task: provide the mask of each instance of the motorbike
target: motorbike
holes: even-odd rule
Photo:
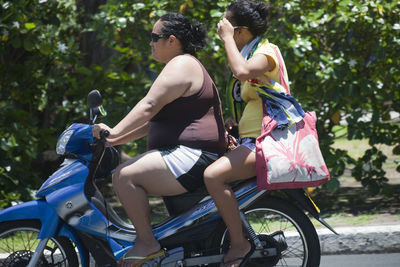
[[[98,185],[99,180],[108,178],[120,161],[119,151],[106,143],[107,131],[102,132],[100,139],[93,139],[91,128],[97,118],[104,113],[101,94],[96,89],[88,94],[87,103],[90,113],[90,124],[73,123],[58,138],[56,150],[65,159],[58,169],[47,179],[36,193],[36,199],[9,207],[0,212],[0,267],[35,266],[94,266],[117,266],[117,262],[135,243],[136,232],[131,223],[121,217],[110,204],[100,191]],[[337,233],[320,217],[320,211],[305,190],[297,189],[270,191],[258,190],[255,177],[231,184],[237,199],[246,236],[256,247],[246,266],[320,266],[320,245],[318,235],[309,218],[313,217],[333,232]],[[229,247],[229,235],[213,201],[204,187],[194,192],[163,198],[169,217],[160,223],[152,225],[154,235],[165,250],[164,256],[146,262],[142,266],[161,266],[165,267],[186,266],[218,266]]]

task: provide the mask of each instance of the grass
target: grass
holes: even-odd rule
[[[371,148],[369,144],[367,139],[347,140],[347,127],[343,126],[335,126],[334,131],[335,135],[337,138],[334,143],[332,147],[337,149],[341,149],[347,151],[350,156],[355,159],[358,159],[364,155],[365,151]],[[399,174],[396,170],[398,163],[396,162],[400,160],[399,155],[393,155],[393,146],[390,146],[382,144],[378,144],[374,146],[379,150],[382,151],[383,154],[387,156],[386,160],[383,164],[383,169],[386,173],[386,178],[388,178],[390,183],[400,183],[399,178]],[[349,169],[353,166],[348,166]],[[342,177],[345,178],[351,178],[349,177]]]
[[[371,147],[368,143],[368,139],[354,140],[348,140],[345,138],[341,138],[334,141],[333,147],[338,149],[347,150],[349,155],[354,158],[357,159],[363,156],[366,150],[371,148]],[[380,145],[376,145],[377,149],[381,150],[384,154],[388,156],[388,160],[389,159],[393,157],[394,160],[395,155],[393,155],[392,151],[393,147],[382,144],[378,144]]]
[[[0,253],[7,252],[30,249],[31,248],[35,248],[39,242],[37,238],[38,233],[29,231],[28,232],[24,231],[22,231],[13,234],[8,237],[0,239]],[[30,247],[26,247],[28,243]],[[27,243],[28,239],[30,241]]]
[[[334,148],[342,149],[348,151],[349,155],[354,158],[359,158],[364,155],[364,152],[371,147],[368,143],[368,139],[363,139],[347,140],[347,127],[343,126],[335,126],[333,130],[337,138],[336,139],[333,145]],[[389,157],[394,156],[392,152],[393,147],[382,144],[379,144],[375,146],[385,154],[389,156]]]
[[[380,215],[378,214],[365,214],[357,216],[354,216],[350,214],[340,213],[336,214],[335,214],[328,218],[324,218],[324,219],[328,224],[334,228],[336,227],[347,226],[361,226],[370,225],[379,220]],[[315,219],[313,218],[311,221],[316,228],[324,228],[324,226],[319,222]]]

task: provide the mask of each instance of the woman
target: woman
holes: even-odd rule
[[[205,183],[210,194],[214,200],[223,219],[229,231],[231,244],[230,248],[224,257],[221,266],[244,266],[254,249],[251,243],[245,237],[242,228],[239,211],[236,199],[228,183],[238,180],[256,176],[255,163],[256,159],[255,148],[255,139],[260,135],[263,115],[262,103],[254,88],[251,84],[255,82],[259,84],[267,83],[271,80],[280,81],[278,60],[274,51],[277,47],[260,36],[268,29],[268,22],[267,18],[268,10],[265,2],[254,2],[247,0],[238,0],[229,5],[223,19],[218,24],[218,34],[224,44],[230,68],[234,76],[240,83],[241,97],[246,104],[238,124],[239,134],[239,146],[222,157],[208,167],[204,174]],[[233,124],[228,122],[227,128],[232,128]]]
[[[93,129],[93,135],[98,138],[100,131],[107,129],[110,133],[108,140],[113,145],[122,144],[147,135],[148,152],[137,156],[130,160],[118,166],[113,176],[113,185],[119,199],[136,230],[136,237],[135,244],[123,257],[119,262],[120,266],[139,266],[150,259],[162,256],[164,252],[153,234],[150,219],[147,195],[167,196],[180,194],[191,191],[204,184],[202,175],[206,167],[224,153],[226,146],[225,132],[220,101],[216,87],[202,64],[193,56],[197,50],[205,45],[206,30],[201,24],[193,24],[180,14],[171,13],[163,16],[155,23],[151,35],[152,56],[155,60],[166,64],[146,95],[115,127],[111,128],[103,124],[95,125]]]

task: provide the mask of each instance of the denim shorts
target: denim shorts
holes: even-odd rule
[[[246,138],[240,138],[238,139],[238,143],[240,146],[244,146],[246,147],[253,152],[256,152],[256,144],[255,146],[256,139],[254,138],[248,137],[244,137]]]

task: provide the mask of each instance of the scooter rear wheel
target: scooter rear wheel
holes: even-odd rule
[[[258,201],[244,211],[246,218],[263,244],[265,248],[277,248],[278,252],[278,256],[267,256],[263,258],[252,259],[245,265],[253,267],[262,266],[287,266],[310,267],[319,266],[320,262],[320,245],[318,236],[314,227],[309,219],[304,212],[288,201],[279,198],[267,197]],[[225,232],[219,234],[220,238],[221,253],[225,253],[229,247],[229,235],[225,229]]]
[[[40,221],[28,220],[26,221],[10,221],[0,223],[0,267],[12,267],[27,266],[39,241],[37,237],[40,231]],[[70,240],[64,237],[53,237],[48,241],[38,266],[57,266],[61,267],[66,266],[79,266],[79,263],[75,249]]]

